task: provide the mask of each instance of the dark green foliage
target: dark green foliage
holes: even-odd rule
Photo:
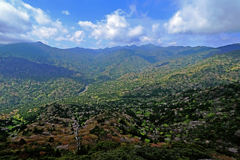
[[[36,127],[34,127],[33,132],[34,133],[42,133],[43,132],[43,128],[41,129],[40,129]]]
[[[185,149],[183,148],[190,149],[194,149],[202,152],[206,152],[206,149],[202,146],[195,144],[189,143],[185,143],[181,141],[177,142],[171,144],[171,148],[175,149],[173,148],[178,148]]]
[[[138,148],[136,150],[136,155],[138,155],[144,158],[145,159],[149,159],[156,160],[161,159],[165,160],[174,159],[184,158],[188,158],[192,160],[198,159],[211,158],[207,153],[199,151],[200,150],[190,149],[164,149],[153,147],[147,147],[148,146],[144,147]]]
[[[115,149],[119,147],[121,145],[119,143],[110,141],[100,141],[97,145],[93,147],[92,151],[105,151],[106,153],[106,151]]]
[[[22,152],[21,150],[16,152],[8,151],[0,151],[0,156],[2,160],[2,157],[6,159],[6,158],[10,158],[16,159],[17,156],[17,159],[26,159],[30,158],[37,159],[41,159],[45,157],[39,153],[44,152],[45,154],[43,155],[50,158],[56,156],[56,157],[60,157],[61,154],[60,154],[59,150],[54,151],[56,150],[55,149],[49,146],[44,146],[46,147],[38,147],[33,149],[29,149],[26,147]]]
[[[18,144],[21,145],[27,144],[26,143],[26,141],[22,138],[21,138]]]
[[[58,148],[55,153],[54,157],[61,157],[61,154]]]
[[[91,134],[99,135],[104,133],[105,131],[101,128],[98,126],[96,126],[91,130],[90,131]]]
[[[1,130],[0,133],[0,141],[2,142],[6,142],[7,140],[8,133],[4,131]]]
[[[142,47],[130,46],[122,50],[115,48],[91,52],[92,55],[84,57],[90,69],[83,80],[82,76],[73,77],[76,72],[80,73],[81,69],[77,68],[75,61],[73,66],[66,62],[62,55],[58,58],[47,52],[44,58],[26,55],[28,60],[20,60],[19,63],[27,62],[35,69],[52,65],[49,73],[42,71],[40,78],[43,74],[46,79],[49,74],[56,71],[55,77],[46,80],[23,79],[10,79],[0,78],[0,82],[3,87],[0,93],[1,103],[5,105],[1,113],[9,113],[16,108],[20,110],[4,116],[8,120],[0,120],[1,127],[6,129],[0,133],[0,139],[5,141],[7,136],[15,134],[27,128],[26,124],[38,121],[38,125],[43,125],[41,121],[49,117],[55,117],[50,119],[49,123],[61,123],[56,117],[65,118],[72,118],[72,113],[81,118],[78,123],[82,124],[94,116],[98,123],[89,133],[99,136],[92,146],[81,146],[79,151],[75,154],[65,151],[60,151],[47,146],[32,149],[25,148],[17,153],[4,151],[0,152],[6,158],[17,156],[21,158],[39,158],[41,151],[46,153],[45,159],[50,159],[54,157],[70,159],[166,159],[200,159],[209,158],[213,150],[219,153],[235,157],[239,155],[230,152],[229,148],[239,149],[240,135],[240,96],[240,68],[239,64],[240,52],[235,51],[224,54],[213,54],[222,49],[217,50],[201,47],[169,47],[165,48],[148,45]],[[101,126],[106,125],[113,119],[118,120],[117,124],[112,123],[108,124],[122,135],[127,135],[127,138],[121,138],[122,145],[131,145],[133,141],[132,137],[139,138],[142,142],[137,144],[136,148],[132,146],[120,147],[119,143],[108,141],[98,141],[107,138],[107,134],[118,135],[111,130],[106,132]],[[29,136],[33,133],[38,134],[43,132],[40,126],[23,132],[23,136]],[[166,147],[159,148],[150,146],[152,142],[167,142]],[[79,96],[78,91],[84,91],[83,81],[93,83],[88,85],[88,90]],[[70,126],[69,121],[64,121],[63,127]],[[47,128],[50,132],[56,130],[54,126]],[[52,55],[54,60],[50,61],[47,55]],[[5,75],[12,76],[15,74],[0,72]],[[6,149],[8,145],[1,145],[1,149]],[[20,71],[17,75],[21,77],[24,72]],[[50,143],[54,142],[54,138],[49,138]],[[65,63],[57,66],[60,61]],[[92,80],[84,79],[91,76]],[[30,69],[28,73],[35,73]],[[27,65],[22,66],[25,70]],[[71,98],[65,99],[66,95]],[[64,76],[60,79],[58,75]],[[20,50],[20,54],[25,54]],[[159,61],[154,64],[149,64],[155,62]],[[162,58],[167,61],[160,60]],[[69,70],[73,68],[75,71]]]
[[[130,146],[128,147],[121,147],[115,150],[109,151],[105,153],[99,153],[97,154],[98,156],[94,159],[104,160],[119,159],[142,160],[160,160],[158,159],[166,160],[170,160],[168,159],[174,160],[183,159],[187,159],[187,158],[195,160],[199,159],[212,158],[206,152],[202,152],[196,149],[183,148],[169,149],[164,149],[155,147],[145,146],[139,148],[135,148]],[[92,158],[95,154],[93,154]]]
[[[126,125],[126,123],[122,118],[119,122],[124,125]]]
[[[96,159],[99,160],[110,160],[114,159],[119,160],[143,160],[145,159],[140,156],[135,154],[128,153],[124,151],[119,150],[115,150],[117,151],[114,151],[102,154]]]
[[[48,141],[51,143],[54,142],[54,138],[52,137],[50,137]]]
[[[89,151],[90,150],[88,145],[86,146],[81,145],[79,149],[80,150],[77,150],[76,154],[79,155],[87,155]]]

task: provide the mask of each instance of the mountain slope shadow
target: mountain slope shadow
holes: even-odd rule
[[[4,57],[6,58],[1,58],[0,65],[0,75],[1,75],[6,78],[13,78],[28,79],[32,79],[40,81],[43,80],[48,80],[52,78],[69,77],[77,73],[77,72],[66,69],[67,68],[52,66],[54,65],[36,63],[22,58],[14,57]]]

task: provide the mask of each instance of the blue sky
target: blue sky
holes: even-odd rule
[[[0,43],[8,43],[40,41],[51,46],[62,48],[78,47],[91,48],[101,48],[126,45],[141,45],[150,43],[155,45],[164,46],[176,45],[193,46],[213,46],[213,47],[235,43],[239,43],[240,37],[240,22],[238,18],[240,15],[240,1],[238,0],[225,0],[137,0],[73,0],[0,0]]]

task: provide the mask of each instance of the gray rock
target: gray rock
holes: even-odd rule
[[[237,149],[235,148],[229,148],[228,150],[233,153],[238,153]]]

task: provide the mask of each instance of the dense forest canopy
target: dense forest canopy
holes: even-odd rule
[[[57,49],[38,42],[36,43],[19,43],[0,46],[0,140],[0,156],[4,159],[26,159],[30,158],[61,159],[186,159],[240,159],[240,79],[240,45],[236,44],[215,48],[202,46],[194,47],[173,46],[169,47],[163,47],[152,45],[114,47],[103,49],[89,49],[81,48]]]

